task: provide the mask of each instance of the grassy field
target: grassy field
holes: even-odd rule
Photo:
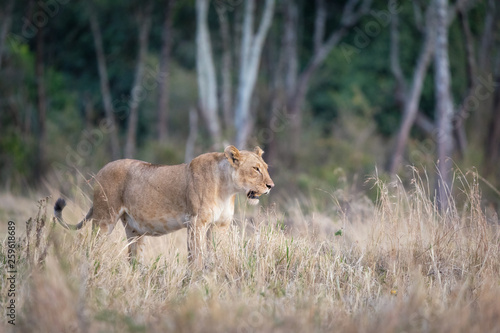
[[[36,214],[36,201],[12,198],[12,212],[2,207],[2,232],[6,231],[6,218],[16,219],[16,274],[15,282],[16,332],[261,332],[316,331],[363,332],[500,332],[500,235],[497,215],[485,208],[476,176],[472,174],[458,176],[455,181],[454,198],[448,212],[439,212],[430,198],[432,186],[416,174],[406,190],[399,181],[388,183],[375,179],[370,180],[379,194],[376,204],[361,195],[347,201],[338,199],[343,193],[324,193],[331,205],[316,205],[313,199],[291,199],[255,208],[239,205],[235,223],[227,234],[217,236],[213,243],[214,255],[203,272],[191,272],[187,264],[185,231],[149,240],[143,263],[129,265],[126,259],[126,243],[123,228],[119,225],[109,237],[93,237],[90,224],[77,232],[69,232],[53,224],[51,207],[55,198],[40,202],[40,212]],[[0,331],[14,331],[5,312],[11,298],[7,297],[12,280],[8,280],[8,242],[5,238],[1,251],[1,294],[0,305],[3,310]],[[91,203],[86,198],[69,203],[65,214],[67,221],[74,221],[83,216]],[[22,214],[29,214],[32,218],[27,226]]]

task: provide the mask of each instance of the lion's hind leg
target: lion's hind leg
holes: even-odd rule
[[[128,245],[128,258],[130,263],[133,264],[138,261],[142,263],[143,259],[144,235],[139,234],[135,229],[131,227],[130,222],[132,218],[131,216],[125,213],[121,218],[123,224],[125,228]]]
[[[93,210],[92,222],[92,226],[93,232],[102,235],[109,235],[113,231],[116,224],[120,219],[122,212],[117,212],[113,209],[103,205],[95,204]]]

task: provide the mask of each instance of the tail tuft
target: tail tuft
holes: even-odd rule
[[[66,205],[66,203],[65,199],[61,198],[59,198],[56,202],[54,206],[54,211],[60,214]]]
[[[56,202],[54,206],[54,215],[57,222],[61,224],[64,228],[69,229],[69,226],[65,223],[64,222],[62,218],[62,211],[66,205],[66,203],[64,199],[63,198],[59,198]]]
[[[79,223],[76,225],[67,224],[63,219],[62,216],[62,211],[65,207],[66,206],[66,202],[63,198],[59,198],[54,205],[54,216],[57,222],[63,226],[64,228],[72,230],[77,230],[81,228],[83,228],[82,227],[86,221],[92,218],[93,211],[93,207],[91,207],[85,218]]]

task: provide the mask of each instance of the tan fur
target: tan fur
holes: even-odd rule
[[[129,244],[129,255],[132,260],[140,250],[144,236],[159,236],[184,228],[188,228],[188,242],[189,260],[201,267],[202,253],[202,241],[213,226],[228,227],[233,218],[235,193],[246,192],[250,203],[256,204],[260,195],[268,193],[274,184],[268,173],[268,167],[262,158],[263,151],[257,146],[254,151],[240,151],[233,146],[228,146],[223,153],[209,153],[198,156],[188,164],[174,165],[155,165],[142,161],[127,159],[110,162],[99,171],[95,178],[93,206],[83,221],[78,226],[69,226],[62,221],[62,211],[65,204],[63,199],[54,206],[56,219],[65,227],[80,228],[88,218],[93,220],[93,227],[99,227],[101,232],[110,233],[119,219],[124,224]]]

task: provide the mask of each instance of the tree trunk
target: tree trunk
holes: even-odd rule
[[[424,79],[434,51],[435,43],[435,32],[433,24],[435,18],[432,6],[430,3],[425,16],[425,40],[422,46],[418,60],[414,71],[412,85],[410,91],[405,93],[405,97],[402,123],[397,134],[396,145],[387,170],[392,174],[396,173],[397,169],[400,165],[403,153],[409,137],[410,131],[418,116],[418,108]],[[458,0],[454,6],[446,9],[445,20],[446,30],[454,19],[457,11],[461,10],[465,3],[463,0]],[[423,123],[421,118],[419,122],[423,125],[424,130],[429,127],[428,124]],[[420,17],[420,14],[416,14],[416,17]]]
[[[219,19],[220,29],[220,36],[222,40],[222,45],[223,49],[221,74],[222,80],[221,102],[225,128],[227,130],[231,128],[233,124],[232,105],[232,55],[229,25],[227,14],[227,10],[225,6],[218,6],[217,11]]]
[[[244,11],[243,26],[241,46],[241,53],[239,77],[235,113],[236,144],[240,149],[246,146],[252,126],[252,120],[250,116],[250,104],[257,77],[261,55],[262,48],[269,29],[271,25],[274,12],[275,0],[266,0],[263,15],[257,32],[254,36],[253,28],[255,2],[251,0],[246,0]]]
[[[435,33],[436,37],[435,44],[434,62],[435,80],[435,91],[438,133],[437,138],[437,164],[438,172],[436,185],[437,203],[442,211],[446,211],[449,204],[449,192],[451,188],[451,154],[453,146],[452,130],[453,110],[450,87],[450,74],[448,50],[448,26],[447,22],[448,4],[448,0],[435,0],[435,10],[436,24]]]
[[[166,12],[162,35],[162,43],[160,63],[160,71],[158,74],[158,93],[157,116],[158,116],[157,129],[158,140],[162,142],[166,141],[168,134],[168,118],[169,84],[168,73],[170,62],[170,56],[172,37],[171,28],[172,30],[173,8],[174,0],[166,0]]]
[[[355,9],[360,0],[348,0],[344,7],[340,22],[340,27],[335,31],[330,34],[328,38],[324,42],[324,37],[326,22],[326,11],[323,0],[317,0],[316,5],[315,28],[313,39],[314,43],[314,50],[313,54],[305,68],[298,76],[295,87],[290,99],[287,104],[287,109],[289,114],[291,134],[291,145],[290,149],[292,157],[296,155],[301,137],[302,113],[303,106],[308,88],[310,79],[314,73],[325,60],[328,55],[337,45],[350,28],[357,24],[362,17],[369,11],[372,0],[365,0]]]
[[[470,29],[467,11],[464,10],[459,12],[459,17],[466,53],[467,86],[467,91],[460,108],[455,117],[453,124],[453,132],[458,152],[461,158],[464,157],[467,146],[467,138],[465,128],[465,121],[468,112],[473,110],[467,110],[465,102],[473,96],[476,85],[477,67],[474,49],[474,41]]]
[[[401,68],[400,61],[399,44],[400,46],[399,31],[399,16],[397,12],[393,12],[395,13],[391,13],[390,32],[390,60],[391,70],[396,82],[395,94],[395,98],[397,102],[401,107],[402,110],[406,99],[407,85]],[[389,0],[389,5],[390,7],[395,0]]]
[[[148,47],[149,35],[151,24],[151,16],[152,4],[148,2],[147,6],[141,14],[139,19],[138,40],[138,56],[133,85],[131,91],[131,99],[129,105],[130,110],[125,150],[125,157],[129,158],[133,158],[135,154],[137,137],[138,115],[139,104],[143,98],[144,91],[144,87],[142,86],[142,82],[144,74],[147,51]]]
[[[434,121],[427,116],[423,114],[420,110],[417,114],[415,121],[415,125],[417,125],[423,132],[429,136],[431,136],[435,134],[435,130],[436,130]]]
[[[391,174],[396,173],[397,169],[401,164],[402,156],[408,140],[410,131],[416,118],[418,113],[419,103],[422,91],[424,79],[432,57],[434,49],[434,37],[432,22],[432,9],[429,7],[426,14],[426,29],[425,36],[413,75],[410,91],[403,90],[404,99],[403,108],[403,119],[397,135],[396,144],[388,169]],[[405,85],[400,74],[393,68],[393,72],[395,76],[399,86],[404,86],[400,88],[405,90]],[[395,55],[391,53],[391,61],[395,62],[399,62],[399,55],[396,59],[392,59]],[[398,65],[393,63],[391,67],[398,67]],[[392,43],[397,43],[397,40],[392,40]]]
[[[491,71],[491,60],[490,62],[491,50],[494,39],[494,34],[495,26],[498,20],[497,16],[499,11],[498,7],[499,7],[498,3],[495,5],[496,0],[487,0],[488,5],[486,11],[487,12],[484,24],[483,33],[480,44],[479,50],[478,63],[481,68],[483,72],[487,72]]]
[[[217,86],[216,79],[216,75],[211,45],[209,29],[207,20],[209,5],[209,0],[196,0],[196,8],[197,30],[196,38],[197,50],[196,62],[198,83],[199,103],[200,110],[207,124],[208,130],[212,143],[214,149],[218,149],[222,147],[220,125],[218,115]]]
[[[403,113],[405,110],[405,106],[407,99],[407,84],[400,65],[399,42],[399,17],[397,13],[392,13],[391,17],[390,36],[391,43],[390,56],[391,70],[396,82],[395,93],[394,91],[396,103]],[[433,121],[426,116],[419,110],[416,112],[415,121],[415,125],[417,126],[428,135],[433,135],[435,128]],[[416,11],[415,16],[419,19],[415,19],[418,21],[417,27],[423,23],[420,22],[420,11],[416,5]],[[389,0],[389,6],[392,7],[396,0]],[[427,62],[430,63],[430,56]],[[404,149],[404,146],[398,148]],[[388,170],[391,169],[389,165]],[[402,150],[401,150],[400,154],[402,154]]]
[[[294,0],[290,0],[285,3],[284,35],[283,46],[284,53],[283,55],[286,67],[284,72],[285,74],[285,83],[286,97],[287,101],[292,100],[297,83],[298,75],[298,55],[297,44],[298,10],[297,5]],[[315,38],[315,45],[318,42]]]
[[[96,14],[89,4],[89,19],[93,36],[96,54],[100,82],[100,86],[107,125],[106,127],[110,129],[110,134],[111,155],[113,160],[119,159],[121,154],[120,151],[120,147],[118,135],[118,128],[114,116],[114,111],[110,89],[107,69],[100,26]]]
[[[297,3],[293,0],[282,3],[284,13],[283,28],[282,32],[277,32],[277,38],[273,42],[277,44],[281,41],[277,62],[272,73],[273,77],[270,107],[270,112],[267,119],[267,127],[265,135],[265,142],[258,142],[265,144],[266,158],[269,161],[270,169],[277,158],[278,150],[278,134],[284,129],[281,125],[285,122],[280,117],[284,116],[287,101],[291,99],[295,89],[298,72],[297,33],[298,14]]]
[[[5,45],[6,38],[11,26],[12,20],[12,13],[14,4],[14,0],[9,0],[5,6],[5,10],[0,17],[2,21],[0,24],[0,70],[2,67],[2,61]]]
[[[492,174],[496,170],[498,170],[498,166],[500,143],[500,85],[497,84],[495,88],[494,93],[492,107],[492,114],[489,127],[488,134],[486,138],[485,161],[485,174],[488,175]],[[500,54],[497,54],[496,59],[496,65],[495,82],[500,82]]]
[[[500,143],[500,88],[496,87],[495,91],[495,95],[494,102],[492,109],[492,115],[493,113],[492,121],[490,125],[489,132],[487,139],[487,149],[485,165],[486,165],[486,175],[491,174],[494,170],[498,168],[499,147]]]
[[[500,17],[500,7],[496,0],[487,0],[486,16],[482,32],[478,54],[478,69],[479,75],[487,75],[498,70],[494,65],[494,51],[498,50],[499,45],[495,44],[495,40],[498,40],[500,31],[497,23]],[[487,99],[473,114],[470,121],[472,122],[471,128],[484,128],[489,125],[487,122],[491,116],[491,107],[494,111],[494,107],[490,106]],[[475,133],[470,134],[475,140],[480,142],[489,139],[489,135],[485,136],[480,130]],[[487,144],[484,151],[487,165],[489,163],[487,160],[489,155],[488,146]],[[488,112],[484,112],[483,110],[488,110]],[[488,166],[486,171],[488,172]]]
[[[186,141],[185,160],[185,163],[189,163],[194,157],[195,146],[196,140],[198,133],[198,114],[196,109],[195,108],[191,108],[189,112],[189,133],[188,137]]]
[[[90,132],[92,130],[93,124],[93,119],[94,113],[93,102],[88,92],[85,92],[82,97],[84,106],[85,118],[85,126],[86,130]]]
[[[44,76],[44,63],[43,59],[44,47],[44,39],[43,35],[45,30],[43,28],[39,28],[36,38],[36,59],[35,68],[37,92],[38,126],[37,149],[37,166],[34,168],[36,181],[39,181],[41,176],[45,173],[45,151],[46,129],[46,117],[47,109],[46,92]]]

